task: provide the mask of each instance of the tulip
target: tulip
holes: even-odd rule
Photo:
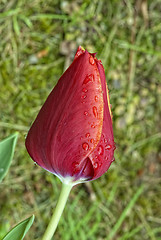
[[[73,62],[61,77],[44,104],[29,131],[26,140],[26,148],[31,157],[38,165],[59,177],[63,183],[61,193],[54,213],[46,230],[42,240],[50,240],[53,236],[66,203],[70,191],[74,185],[82,182],[94,180],[98,178],[106,172],[114,159],[114,152],[115,148],[112,124],[112,115],[110,107],[108,88],[106,83],[104,69],[102,63],[94,56],[97,54],[92,54],[80,47],[77,51]]]
[[[106,172],[114,159],[114,152],[115,148],[114,141],[112,123],[112,116],[110,106],[108,89],[106,84],[104,68],[100,60],[95,57],[96,54],[92,54],[80,47],[79,47],[77,51],[73,62],[61,77],[57,84],[48,97],[41,109],[37,117],[29,131],[26,140],[26,148],[31,157],[38,165],[59,177],[63,183],[76,183],[93,180],[98,178]]]

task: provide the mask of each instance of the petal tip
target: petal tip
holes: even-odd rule
[[[76,59],[85,52],[85,49],[81,46],[79,46],[77,50],[75,55],[74,60]]]

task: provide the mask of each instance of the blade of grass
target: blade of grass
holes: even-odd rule
[[[157,234],[160,233],[161,235],[161,227],[157,227],[159,228],[156,228],[152,230],[153,234]]]
[[[108,198],[108,203],[107,201],[108,206],[112,203],[115,197],[116,192],[118,187],[118,181],[116,181],[113,186],[111,190]]]
[[[160,132],[158,133],[157,133],[151,136],[137,142],[132,145],[131,146],[127,151],[127,153],[129,153],[136,149],[137,148],[141,147],[150,142],[156,141],[157,140],[161,138],[161,132]]]
[[[125,49],[129,49],[139,52],[151,55],[159,56],[159,57],[161,56],[161,52],[153,50],[154,49],[146,49],[145,47],[134,45],[136,44],[131,44],[127,42],[123,41],[119,39],[115,39],[114,42],[114,43],[118,45],[118,47]]]
[[[31,29],[33,26],[33,25],[29,18],[21,14],[20,13],[19,17],[22,21],[23,20],[26,25]]]
[[[0,13],[0,18],[3,18],[15,15],[19,13],[20,9],[18,8],[16,9],[15,9],[7,11]]]
[[[125,219],[127,215],[127,214],[132,208],[139,197],[143,191],[144,189],[144,185],[142,185],[135,194],[127,206],[123,211],[120,217],[116,223],[113,228],[110,232],[106,239],[106,240],[110,240],[113,239],[113,238],[118,230]]]
[[[140,226],[139,226],[135,228],[130,232],[125,233],[123,236],[124,237],[119,238],[119,240],[123,240],[132,239],[132,237],[134,237],[143,227],[143,225],[142,225]]]
[[[57,14],[37,14],[30,17],[31,20],[48,19],[53,19],[62,20],[66,20],[70,18],[69,16],[65,15],[61,14],[63,15]]]
[[[118,29],[118,25],[116,24],[112,29],[110,33],[109,34],[108,40],[101,54],[101,55],[100,59],[101,58],[104,65],[108,64],[107,63],[107,61],[111,51],[111,44],[115,36]]]
[[[142,212],[143,211],[138,211],[138,214],[143,224],[145,229],[146,229],[146,232],[148,236],[148,239],[155,240],[156,240],[156,238],[154,232],[152,230],[151,226],[150,226]]]
[[[13,18],[13,27],[16,34],[18,37],[20,34],[20,28],[18,22],[17,15],[14,15]]]
[[[12,129],[20,131],[25,131],[26,133],[29,129],[29,127],[21,125],[15,124],[14,123],[12,124],[13,123],[0,122],[0,127]]]
[[[97,229],[100,229],[101,215],[98,213],[97,212],[95,219],[95,223],[94,221],[93,227],[92,225],[90,229],[88,229],[87,234],[87,239],[91,239],[92,235],[94,238],[94,234],[99,230]],[[88,225],[87,226],[88,228]]]

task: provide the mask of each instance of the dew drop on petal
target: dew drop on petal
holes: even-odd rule
[[[107,150],[109,150],[113,147],[109,144],[105,146],[106,151]]]
[[[72,167],[77,168],[79,166],[79,162],[75,161],[72,163]]]
[[[90,137],[90,133],[86,133],[85,137],[89,138]]]
[[[83,84],[88,84],[86,83],[90,82],[94,81],[94,75],[92,74],[88,75],[87,75],[83,82]]]
[[[98,96],[95,96],[95,100],[97,103],[98,99]]]
[[[95,128],[95,127],[92,123],[91,128]]]
[[[84,87],[82,91],[85,93],[89,91],[85,88]]]
[[[88,96],[86,95],[82,95],[81,98],[84,99]]]
[[[100,145],[98,148],[98,154],[103,155],[103,147]]]
[[[89,148],[88,142],[87,144],[86,142],[82,144],[83,149],[87,151]]]
[[[107,143],[107,139],[104,139],[104,142]]]
[[[84,115],[87,116],[88,116],[88,112],[86,111],[84,111]]]
[[[91,65],[94,65],[95,61],[93,57],[91,56],[90,55],[89,62]]]
[[[81,54],[80,50],[79,52],[76,53],[76,57],[80,56]]]
[[[79,172],[79,162],[75,161],[72,163],[73,173],[74,174],[75,174]]]
[[[102,61],[100,60],[97,61],[102,65]]]
[[[99,163],[99,167],[103,166],[102,165],[102,163]]]
[[[90,142],[93,143],[94,143],[94,139],[91,139]]]
[[[99,166],[99,163],[97,162],[96,161],[93,165],[93,166],[96,170]]]
[[[93,113],[96,118],[98,117],[97,107],[95,105],[93,108]]]

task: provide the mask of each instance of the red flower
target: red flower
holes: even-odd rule
[[[105,173],[114,159],[114,149],[115,149],[112,124],[112,117],[110,107],[107,84],[106,83],[104,69],[100,60],[95,57],[95,54],[91,54],[86,50],[80,47],[79,46],[73,62],[61,77],[56,86],[52,91],[45,102],[31,128],[28,133],[26,140],[26,147],[32,159],[43,168],[56,175],[64,182],[81,182],[89,180],[93,180],[99,177]]]

